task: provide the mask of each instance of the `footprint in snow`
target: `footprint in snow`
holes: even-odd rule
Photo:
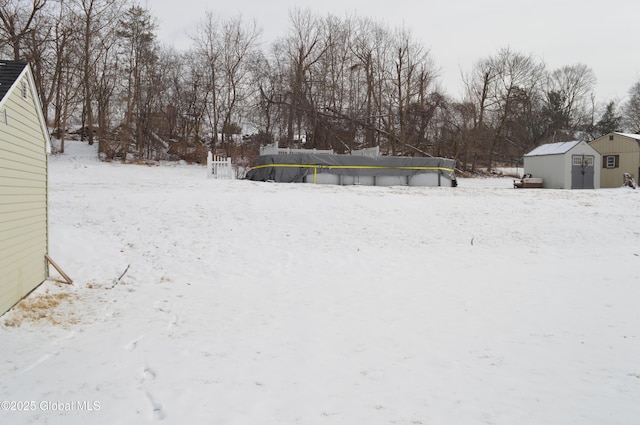
[[[165,419],[166,416],[163,410],[162,405],[156,402],[151,394],[147,391],[145,394],[151,406],[153,419],[158,420],[160,421]]]
[[[178,323],[179,319],[177,315],[174,315],[169,323],[167,327],[167,329],[170,329],[175,326],[178,326]]]
[[[168,303],[168,300],[164,300],[160,301],[156,301],[155,303],[155,309],[163,313],[171,313],[171,310],[167,307]]]
[[[124,348],[126,351],[131,352],[136,349],[138,342],[145,336],[143,335],[139,336],[139,337],[125,345]]]
[[[145,380],[149,380],[154,381],[156,378],[156,373],[153,369],[146,365],[143,371],[143,375]]]

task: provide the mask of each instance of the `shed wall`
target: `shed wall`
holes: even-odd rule
[[[47,213],[47,156],[46,147],[47,135],[43,133],[41,117],[28,73],[23,73],[22,79],[16,83],[0,104],[0,314],[2,314],[47,278],[47,268],[45,260],[48,244]],[[23,80],[29,87],[27,98],[23,98],[22,87]],[[6,123],[4,118],[6,110]]]
[[[600,184],[601,172],[600,174],[601,156],[595,149],[585,142],[581,142],[564,155],[564,166],[563,170],[564,176],[564,189],[572,189],[572,165],[574,155],[594,156],[594,170],[593,168],[594,176],[594,189],[600,189]]]
[[[574,186],[572,181],[573,155],[580,155],[592,157],[594,161],[593,174],[593,187],[596,189],[600,187],[600,154],[591,146],[584,142],[579,142],[572,147],[567,151],[547,154],[526,156],[524,158],[524,173],[532,174],[533,177],[539,177],[543,179],[544,188],[559,189],[570,189]]]
[[[601,154],[601,161],[599,165],[601,176],[601,188],[613,188],[622,186],[624,181],[623,176],[624,173],[632,174],[637,179],[640,173],[640,144],[634,139],[618,134],[602,136],[589,144]],[[604,160],[606,155],[619,155],[619,166],[615,168],[605,168]],[[613,136],[613,140],[609,140],[609,136]]]
[[[565,184],[564,165],[564,155],[560,154],[554,155],[546,155],[540,156],[524,157],[524,174],[530,173],[534,177],[539,177],[543,178],[543,184],[544,188],[563,189]]]

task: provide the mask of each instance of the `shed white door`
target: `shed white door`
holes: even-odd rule
[[[572,155],[572,170],[571,174],[572,178],[571,189],[594,189],[594,177],[595,173],[594,168],[594,156],[590,155]]]

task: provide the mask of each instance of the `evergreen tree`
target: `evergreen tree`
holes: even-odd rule
[[[605,111],[598,122],[597,121],[595,131],[600,136],[613,132],[620,131],[622,130],[622,116],[616,114],[616,103],[612,101],[607,104]]]

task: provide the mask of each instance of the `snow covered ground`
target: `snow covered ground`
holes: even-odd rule
[[[593,191],[513,190],[512,179],[460,179],[458,188],[354,187],[207,180],[204,167],[183,165],[148,166],[98,162],[93,148],[79,142],[67,142],[67,154],[50,158],[50,255],[74,281],[74,286],[48,281],[0,319],[0,424],[350,424],[577,424],[640,424],[640,221],[640,192],[622,188]]]

